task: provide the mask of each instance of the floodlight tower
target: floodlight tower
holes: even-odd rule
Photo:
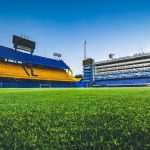
[[[86,57],[86,50],[87,52],[86,47],[86,41],[85,39],[84,46],[84,60],[88,59]]]

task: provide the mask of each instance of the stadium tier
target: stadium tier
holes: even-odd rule
[[[26,53],[20,52],[6,47],[0,46],[0,87],[78,87],[80,84],[80,79],[77,79],[72,77],[70,68],[61,60],[56,60],[39,56],[33,55]]]
[[[112,86],[149,86],[150,84],[150,53],[144,53],[140,54],[136,54],[132,56],[123,57],[121,58],[108,60],[104,61],[100,61],[93,64],[94,76],[93,86],[99,87]],[[88,72],[84,72],[84,76],[86,76]],[[89,66],[87,66],[84,65],[84,70]],[[86,83],[86,77],[84,80],[85,80]]]

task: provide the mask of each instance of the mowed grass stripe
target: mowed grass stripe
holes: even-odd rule
[[[126,149],[149,149],[150,133],[150,88],[106,88],[104,89],[0,89],[0,147],[6,149],[79,149],[119,149],[117,148]]]

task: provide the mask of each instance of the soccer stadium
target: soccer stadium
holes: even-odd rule
[[[13,40],[14,48],[11,48],[0,46],[0,133],[0,148],[8,150],[11,149],[62,149],[95,149],[143,149],[147,150],[149,146],[149,125],[150,119],[149,107],[150,101],[149,88],[137,87],[129,87],[123,88],[119,86],[148,86],[150,82],[149,75],[150,53],[145,53],[136,55],[129,57],[114,59],[112,58],[105,61],[95,62],[94,59],[87,59],[83,60],[83,79],[73,77],[71,68],[60,58],[61,54],[54,53],[55,58],[53,59],[34,55],[34,52],[36,43],[25,38],[13,36]],[[99,88],[101,87],[112,87],[110,88]],[[120,88],[111,88],[115,86]],[[87,87],[85,88],[78,88],[80,87]]]
[[[16,36],[13,36],[13,41],[14,47],[15,49],[8,48],[6,47],[0,46],[0,87],[3,88],[22,88],[20,87],[29,88],[52,87],[76,87],[80,86],[80,79],[73,78],[72,76],[72,72],[69,66],[63,61],[59,59],[57,59],[57,60],[39,56],[37,56],[33,54],[35,47],[35,42]],[[23,52],[19,51],[23,49]]]
[[[91,85],[91,84],[96,87],[109,87],[114,86],[112,87],[121,86],[149,86],[150,84],[150,53],[141,53],[139,54],[135,54],[132,56],[123,57],[115,59],[111,59],[103,61],[99,61],[94,63],[94,60],[90,59],[84,61],[84,81],[87,82],[87,85]]]
[[[135,54],[132,56],[123,57],[114,59],[112,58],[108,60],[95,62],[94,59],[91,58],[83,60],[83,80],[73,77],[71,68],[62,60],[59,57],[62,55],[55,53],[55,59],[48,58],[35,55],[34,54],[35,47],[36,43],[27,39],[21,38],[23,37],[13,36],[14,49],[8,48],[0,45],[0,88],[42,88],[47,87],[51,88],[56,87],[100,87],[108,87],[131,86],[150,86],[150,53],[145,53]]]
[[[0,104],[0,150],[150,150],[150,29],[150,1],[146,0],[36,0],[4,0],[0,2]]]

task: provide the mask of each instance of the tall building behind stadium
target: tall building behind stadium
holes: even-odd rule
[[[0,87],[3,88],[19,88],[17,87],[24,88],[30,88],[37,87],[35,88],[44,87],[80,87],[80,79],[75,78],[72,76],[72,72],[71,69],[63,60],[59,59],[53,59],[34,55],[35,43],[35,42],[17,36],[13,36],[13,39],[14,49],[2,46],[0,46]]]
[[[83,61],[83,73],[84,79],[83,79],[86,84],[87,88],[88,86],[101,87],[109,87],[128,86],[149,86],[150,84],[150,53],[142,53],[138,54],[135,54],[132,56],[123,57],[114,59],[112,58],[108,60],[94,62],[94,60],[92,59],[87,59]]]

